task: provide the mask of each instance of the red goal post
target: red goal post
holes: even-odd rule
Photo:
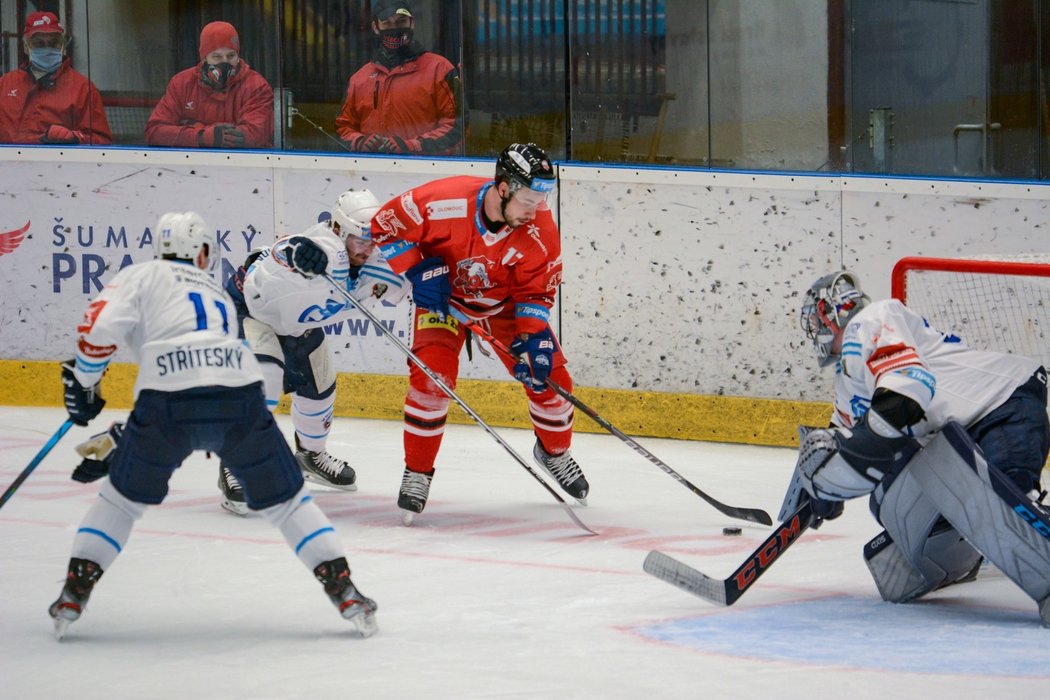
[[[892,295],[923,316],[938,330],[956,334],[969,346],[977,349],[996,350],[1032,356],[1050,368],[1050,253],[1044,256],[1030,256],[1010,258],[953,259],[922,257],[907,257],[898,261],[892,272]]]

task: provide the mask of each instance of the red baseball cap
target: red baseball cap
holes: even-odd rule
[[[55,14],[50,12],[36,12],[31,14],[27,18],[23,34],[25,38],[37,33],[66,33]]]

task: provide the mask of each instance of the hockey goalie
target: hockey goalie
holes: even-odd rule
[[[867,495],[872,513],[884,529],[864,547],[865,560],[882,597],[889,602],[905,603],[945,586],[974,580],[984,558],[997,567],[1037,603],[1043,625],[1050,628],[1050,519],[1039,480],[1050,449],[1046,370],[1029,357],[970,349],[956,336],[933,329],[925,319],[895,299],[871,302],[852,273],[844,270],[821,278],[807,292],[800,320],[821,367],[836,366],[834,408],[829,428],[804,431],[798,459],[779,517],[783,522],[808,500],[816,515],[826,520],[839,516],[845,500]]]

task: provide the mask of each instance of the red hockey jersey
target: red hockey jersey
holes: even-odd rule
[[[394,272],[402,273],[426,258],[440,257],[448,264],[452,303],[473,319],[485,318],[513,307],[517,333],[535,333],[545,328],[562,276],[562,265],[559,230],[547,205],[542,205],[533,221],[513,229],[505,226],[493,234],[485,228],[480,212],[485,194],[495,183],[482,177],[458,176],[433,181],[410,190],[384,204],[372,219],[372,235]]]

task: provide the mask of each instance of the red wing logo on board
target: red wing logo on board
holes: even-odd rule
[[[31,221],[27,221],[25,225],[19,229],[4,232],[0,232],[0,256],[14,252],[22,242],[31,225]]]

